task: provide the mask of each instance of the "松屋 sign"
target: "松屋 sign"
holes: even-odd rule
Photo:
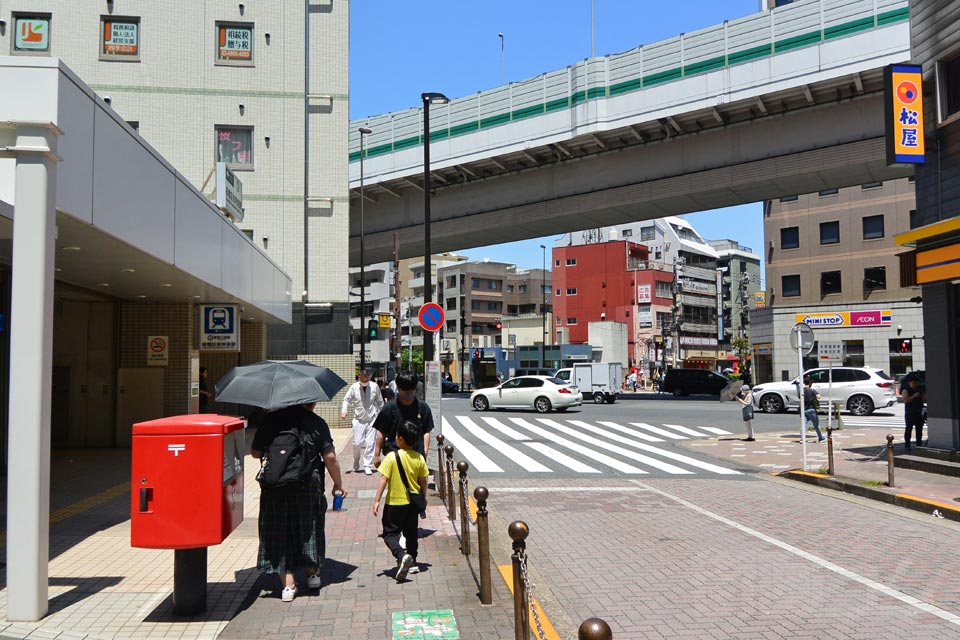
[[[887,165],[900,164],[922,164],[925,158],[922,77],[922,67],[917,65],[892,64],[884,68],[887,153]]]
[[[845,311],[798,314],[795,317],[797,323],[803,323],[814,328],[864,327],[878,327],[891,325],[892,314],[890,310],[867,310],[863,311]]]

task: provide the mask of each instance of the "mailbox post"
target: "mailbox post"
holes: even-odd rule
[[[174,550],[174,578],[173,613],[180,615],[193,615],[206,610],[207,547],[221,543],[243,520],[243,499],[244,419],[210,414],[191,414],[134,424],[133,431],[131,492],[131,545],[135,547]]]

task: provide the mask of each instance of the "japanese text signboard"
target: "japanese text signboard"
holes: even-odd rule
[[[240,350],[240,333],[238,311],[237,305],[222,304],[224,305],[206,304],[198,306],[200,321],[199,351],[231,351],[236,352]]]
[[[248,26],[227,26],[223,25],[218,27],[218,58],[224,60],[252,61],[252,28]]]
[[[887,164],[922,164],[925,158],[922,80],[922,68],[918,65],[893,64],[884,69],[887,148]]]
[[[105,20],[103,24],[103,38],[102,53],[106,55],[125,57],[137,57],[139,53],[139,22],[128,20],[115,21]]]

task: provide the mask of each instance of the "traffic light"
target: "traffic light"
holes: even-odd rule
[[[473,354],[473,359],[477,360],[481,358],[481,353],[479,349],[474,349]]]
[[[377,339],[379,330],[379,320],[375,319],[369,319],[367,329],[369,339],[373,340]]]
[[[495,326],[496,328],[496,330],[500,331],[502,328],[502,323],[498,321]]]

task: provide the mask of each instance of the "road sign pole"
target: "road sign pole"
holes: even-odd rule
[[[805,400],[805,392],[803,361],[803,348],[800,340],[798,339],[797,351],[799,368],[799,400],[800,422],[800,431],[802,447],[802,467],[803,471],[807,471],[807,454],[806,431]]]
[[[832,376],[833,362],[831,361],[828,368],[828,426],[828,430],[832,428],[832,415],[833,411],[832,392],[832,387],[833,381]]]

